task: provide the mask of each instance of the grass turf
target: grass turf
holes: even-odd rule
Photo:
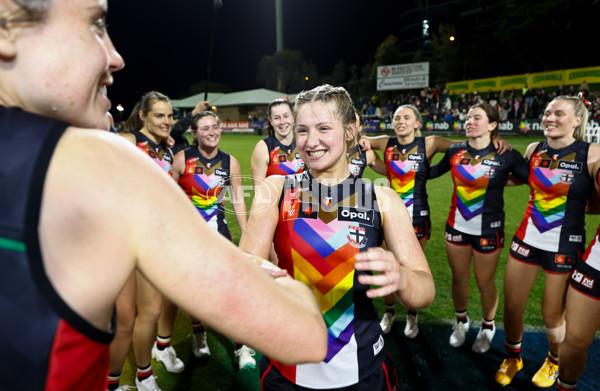
[[[427,182],[432,224],[432,234],[425,251],[436,285],[436,297],[432,305],[418,313],[420,323],[427,326],[432,337],[440,339],[436,358],[425,359],[413,352],[413,363],[407,367],[414,367],[419,373],[436,376],[434,368],[448,366],[464,359],[461,349],[455,350],[447,346],[447,338],[450,333],[450,320],[454,318],[454,310],[451,297],[451,272],[447,262],[443,232],[451,201],[452,185],[450,174]],[[158,382],[163,390],[260,390],[258,370],[237,372],[234,368],[233,342],[222,336],[209,330],[208,338],[212,353],[211,359],[199,360],[191,355],[191,328],[188,315],[180,312],[177,317],[173,339],[175,348],[187,367],[182,374],[171,374],[165,371],[163,366],[154,362],[155,373],[159,378]],[[499,291],[500,299],[496,319],[498,326],[502,328],[504,302],[503,291],[504,270],[511,240],[522,219],[529,198],[529,186],[506,187],[504,195],[506,219],[505,224],[506,245],[501,254],[496,279],[496,285]],[[250,177],[250,158],[254,145],[265,136],[223,134],[219,148],[236,157],[240,163],[243,175]],[[543,291],[543,273],[540,272],[529,298],[524,317],[527,331],[542,331],[543,327],[540,307]],[[395,328],[386,339],[388,347],[393,346],[392,356],[408,354],[403,350],[420,349],[412,342],[400,335],[404,326],[405,310],[397,304]],[[474,326],[479,327],[481,312],[478,290],[472,277],[470,286],[469,317],[475,321]],[[134,384],[135,362],[131,353],[123,370],[122,384]],[[506,137],[514,148],[523,153],[529,144],[541,139],[530,137]],[[600,215],[586,215],[587,242],[592,239],[600,221]],[[435,384],[417,377],[407,383],[409,389],[439,389]],[[226,218],[235,243],[239,242],[240,230],[234,215],[230,213]],[[495,368],[481,383],[473,384],[474,388],[463,382],[463,389],[490,388]],[[405,376],[406,358],[396,364],[400,375]],[[384,310],[383,299],[377,299],[375,304],[381,314]],[[365,177],[373,179],[381,177],[367,168]],[[500,344],[495,354],[501,354],[501,333],[494,340],[494,344]],[[394,345],[408,341],[409,347],[401,350]],[[442,153],[434,157],[433,164],[442,158]],[[497,368],[502,359],[497,359],[492,367]],[[246,201],[249,211],[251,198],[247,196]],[[260,359],[260,353],[256,352],[257,364]],[[244,180],[244,185],[251,185],[250,181]],[[467,360],[472,353],[468,349]],[[542,351],[538,353],[543,356],[547,353]],[[548,348],[541,342],[542,349]]]

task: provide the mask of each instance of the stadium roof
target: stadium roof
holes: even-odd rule
[[[267,105],[276,98],[287,97],[292,101],[296,94],[288,95],[276,91],[265,89],[255,89],[251,90],[229,93],[208,93],[208,99],[211,105],[224,107],[231,106],[256,105]],[[204,93],[200,93],[183,99],[177,99],[171,100],[172,106],[179,108],[191,108],[195,107],[197,103],[204,100]]]

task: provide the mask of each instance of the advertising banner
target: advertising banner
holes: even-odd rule
[[[396,90],[422,88],[427,88],[429,85],[429,62],[423,62],[419,63],[403,64],[381,66],[377,67],[377,90]]]

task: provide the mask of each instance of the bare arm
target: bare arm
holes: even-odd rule
[[[218,332],[244,342],[277,359],[286,362],[321,361],[326,353],[326,330],[316,301],[305,300],[312,295],[304,285],[286,278],[274,280],[231,243],[209,227],[171,178],[149,159],[118,137],[101,131],[69,129],[59,142],[48,171],[40,223],[40,240],[48,276],[62,298],[78,313],[97,327],[107,330],[115,299],[135,266],[160,291],[181,308],[215,328]]]
[[[370,144],[370,148],[382,151],[385,151],[386,146],[390,137],[388,136],[377,136],[373,137],[364,137],[360,140],[364,139],[367,140]]]
[[[262,140],[256,144],[251,157],[251,171],[253,179],[254,188],[256,188],[259,180],[266,178],[269,157],[268,148],[265,142]]]
[[[464,141],[458,140],[450,140],[442,137],[436,136],[429,136],[425,138],[426,153],[428,161],[430,162],[435,154],[439,152],[445,153],[451,145],[459,143]]]
[[[179,179],[184,172],[185,168],[185,152],[183,151],[179,151],[174,157],[172,168],[173,178],[176,183],[178,183]]]
[[[238,160],[232,156],[230,156],[230,182],[232,193],[231,201],[240,229],[243,230],[247,222],[247,211],[244,196],[244,190],[242,185],[241,170]]]
[[[380,158],[378,154],[373,150],[367,150],[366,153],[367,159],[367,163],[371,168],[374,171],[379,174],[385,176],[387,175],[387,169],[385,164]]]
[[[284,179],[284,176],[270,176],[256,187],[249,218],[246,227],[243,231],[239,244],[239,248],[244,252],[264,258],[268,258],[271,248],[279,216],[279,210],[278,205]]]
[[[381,287],[367,291],[367,296],[371,298],[385,296],[392,293],[406,308],[417,309],[425,307],[432,303],[435,295],[435,288],[432,275],[423,251],[415,235],[411,221],[405,206],[395,191],[388,188],[376,186],[376,194],[381,211],[385,242],[388,250],[380,248],[371,248],[366,252],[357,253],[355,268],[359,270],[371,270],[379,273],[375,275],[359,275],[359,281],[363,284],[377,285]]]

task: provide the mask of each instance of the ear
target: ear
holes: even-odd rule
[[[351,122],[348,126],[346,130],[346,140],[349,141],[353,140],[356,136],[357,132],[356,122]]]
[[[146,117],[141,109],[138,113],[139,117],[142,122],[145,122],[146,121]]]

